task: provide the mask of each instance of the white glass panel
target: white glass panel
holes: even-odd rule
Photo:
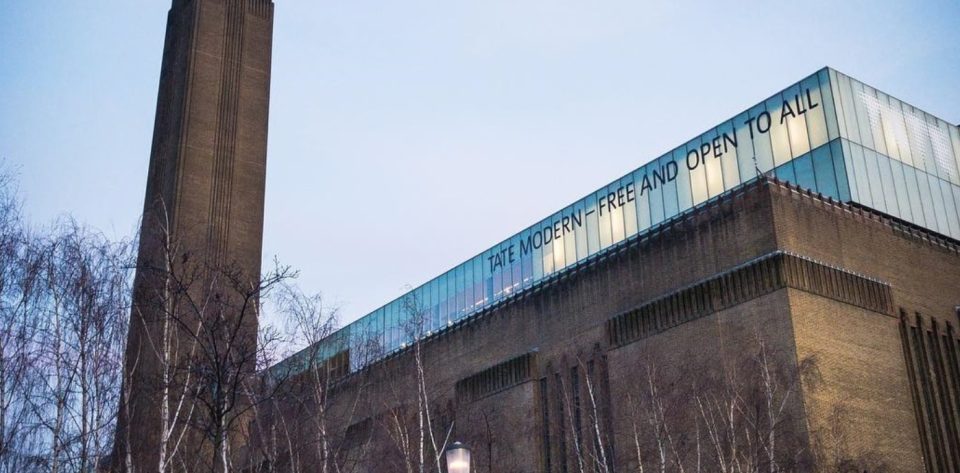
[[[585,220],[587,231],[588,250],[591,255],[597,253],[600,249],[600,242],[599,215],[597,209],[596,195],[590,194],[585,199]]]
[[[756,159],[753,145],[753,141],[750,135],[750,128],[748,122],[749,114],[745,111],[733,119],[732,123],[735,128],[736,138],[738,144],[736,152],[739,178],[741,182],[745,182],[757,176],[756,169]]]
[[[827,130],[828,141],[840,137],[840,132],[838,120],[838,113],[839,101],[835,100],[834,89],[835,91],[835,80],[832,79],[833,71],[821,70],[818,75],[818,79],[820,86],[819,91],[822,97],[824,119]],[[811,130],[811,137],[813,133]]]
[[[862,143],[861,134],[861,128],[858,120],[859,116],[855,103],[853,86],[849,77],[838,73],[839,83],[839,94],[841,98],[844,121],[846,124],[846,137],[856,143]]]
[[[933,200],[931,205],[934,210],[938,227],[938,231],[945,234],[949,233],[949,226],[946,215],[942,191],[939,184],[939,179],[930,175],[926,175],[930,188],[931,195]]]
[[[675,149],[673,158],[678,167],[678,172],[676,181],[677,197],[677,213],[681,213],[691,208],[693,204],[691,188],[690,173],[686,164],[685,146]]]
[[[911,210],[911,217],[909,221],[921,226],[926,224],[924,215],[922,198],[920,192],[917,181],[917,175],[915,169],[909,166],[903,166],[904,178],[908,197],[910,202]]]
[[[648,174],[655,170],[659,169],[659,160],[656,160],[646,166],[636,171],[632,175],[632,180],[634,184],[635,206],[636,216],[638,228],[638,232],[642,232],[649,228],[653,222],[653,218],[651,214],[652,207],[659,211],[658,217],[662,221],[663,215],[662,190],[659,185],[654,191]],[[655,203],[651,204],[651,199],[655,199]]]
[[[795,85],[783,92],[782,96],[783,102],[780,112],[780,124],[787,128],[790,146],[790,158],[797,157],[810,151],[810,143],[807,131],[806,118],[810,107],[808,103],[808,95],[802,87]],[[817,103],[817,108],[819,108],[819,100]]]
[[[805,116],[807,129],[807,136],[809,140],[809,149],[815,149],[820,146],[827,143],[829,139],[825,117],[825,111],[830,105],[826,103],[821,92],[822,88],[818,80],[817,76],[813,76],[801,82],[800,92],[801,96],[801,102],[806,108]]]
[[[575,231],[576,251],[577,259],[579,260],[588,256],[588,242],[585,211],[585,200],[580,200],[574,206],[574,215],[576,215],[578,219],[578,223]]]
[[[960,234],[960,221],[958,217],[956,205],[951,187],[953,186],[945,180],[939,180],[942,196],[945,206],[945,211],[950,232],[949,235],[957,239]]]
[[[768,134],[770,138],[775,166],[779,166],[789,161],[793,156],[791,152],[788,132],[782,112],[784,105],[782,94],[778,94],[772,98],[767,100],[767,110],[772,123]]]
[[[738,159],[740,151],[739,147],[740,143],[737,137],[733,122],[729,121],[718,127],[718,134],[723,144],[723,153],[720,159],[721,162],[723,186],[724,190],[728,190],[740,184],[740,174]],[[751,159],[746,159],[746,161],[751,161]]]
[[[622,212],[624,223],[624,229],[625,237],[628,238],[634,235],[638,232],[637,192],[637,187],[632,174],[620,179],[624,202]]]

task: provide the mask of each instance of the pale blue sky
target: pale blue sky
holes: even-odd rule
[[[279,0],[276,9],[264,248],[265,261],[277,256],[302,270],[301,286],[340,302],[347,322],[400,295],[403,284],[418,285],[827,64],[954,123],[960,122],[960,2],[949,0],[907,2],[885,1],[736,2],[531,0],[350,2]],[[0,4],[0,158],[18,171],[27,211],[38,224],[67,212],[115,237],[132,233],[142,206],[168,0],[3,0]]]

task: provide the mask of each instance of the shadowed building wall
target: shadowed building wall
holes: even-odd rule
[[[119,416],[115,460],[119,466],[133,466],[138,471],[158,470],[162,428],[160,391],[171,383],[163,380],[164,364],[159,353],[164,346],[172,347],[171,363],[183,363],[190,352],[187,341],[175,329],[165,346],[162,321],[178,304],[193,305],[194,314],[212,284],[209,268],[228,268],[239,286],[255,287],[260,273],[273,19],[273,3],[269,0],[174,0],[168,16],[151,155],[145,196],[127,354],[124,392]],[[173,301],[169,296],[173,271],[191,284],[183,298],[193,302]],[[241,335],[251,347],[257,331],[256,313],[246,314]],[[180,408],[179,424],[186,425],[188,408]]]
[[[654,429],[648,409],[635,407],[639,398],[648,403],[650,369],[664,404],[676,451],[667,450],[667,460],[682,459],[690,470],[696,463],[696,418],[700,425],[703,465],[713,456],[703,418],[694,402],[731,389],[747,399],[762,383],[750,369],[762,350],[777,381],[778,462],[789,471],[835,471],[841,465],[882,466],[898,472],[947,471],[955,465],[958,377],[955,306],[960,302],[960,244],[880,214],[772,180],[761,179],[736,190],[606,257],[532,291],[521,294],[422,342],[419,356],[440,442],[446,434],[472,447],[476,471],[515,472],[637,471],[637,454],[657,470],[655,445],[634,442],[636,432],[648,439]],[[293,380],[291,394],[277,402],[295,459],[282,448],[271,450],[265,437],[253,439],[251,471],[287,471],[294,463],[320,465],[315,420],[324,418],[330,459],[353,471],[381,472],[404,471],[404,459],[396,433],[397,419],[405,419],[416,446],[417,354],[415,345],[332,384],[322,413],[307,395],[310,377]],[[266,433],[274,420],[268,414],[253,431]],[[727,375],[735,382],[716,386]]]

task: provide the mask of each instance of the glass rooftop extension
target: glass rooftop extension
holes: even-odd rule
[[[307,368],[309,361],[348,360],[351,373],[407,347],[418,338],[431,336],[513,296],[587,262],[673,218],[766,173],[841,201],[859,204],[960,241],[960,128],[832,69],[824,68],[726,121],[484,251],[272,367],[273,374],[292,374]]]

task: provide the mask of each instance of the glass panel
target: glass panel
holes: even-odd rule
[[[932,204],[935,213],[938,229],[939,232],[945,234],[949,233],[949,225],[947,221],[942,192],[937,178],[933,176],[927,175],[927,180],[929,184],[931,195],[933,199]]]
[[[890,165],[891,162],[896,162],[885,156],[874,153],[877,159],[877,163],[880,173],[882,186],[881,191],[883,195],[887,212],[891,215],[898,217],[902,215],[899,208],[896,191],[896,187],[893,180],[892,171]]]
[[[950,232],[949,234],[954,238],[960,238],[960,221],[957,212],[956,205],[951,187],[951,184],[943,180],[939,180],[942,195],[945,205],[945,211]]]
[[[935,164],[933,174],[944,179],[955,181],[957,180],[958,171],[956,165],[956,158],[952,156],[950,130],[955,128],[939,119],[935,119],[936,127],[929,127],[929,134],[932,144]]]
[[[841,146],[841,140],[837,139],[830,143],[830,150],[834,166],[834,171],[837,181],[839,199],[845,202],[851,200],[851,191],[849,179],[852,174],[848,174],[849,158],[849,152],[844,153]]]
[[[599,233],[600,235],[596,198],[595,194],[590,194],[585,199],[586,204],[585,211],[587,234],[588,248],[590,255],[597,253],[600,247]]]
[[[799,102],[805,109],[806,131],[809,142],[808,149],[814,149],[827,143],[829,139],[827,129],[824,113],[827,107],[821,94],[821,87],[816,75],[806,79],[801,82],[800,92],[801,96]],[[793,134],[791,138],[793,141]],[[794,151],[796,154],[796,147]]]
[[[846,137],[850,140],[857,143],[862,143],[859,123],[857,109],[854,103],[854,93],[850,78],[842,74],[838,74],[838,90],[842,105],[843,116],[843,120],[846,130]]]
[[[794,169],[793,162],[787,162],[789,163],[779,166],[775,171],[775,175],[779,180],[788,182],[793,185],[797,185],[796,175]]]
[[[860,136],[859,143],[863,146],[870,149],[875,149],[873,134],[871,123],[870,114],[866,107],[865,100],[867,94],[862,83],[848,79],[853,95],[852,97],[859,127]]]
[[[876,89],[857,82],[860,89],[860,99],[863,103],[863,110],[865,110],[867,119],[870,125],[870,133],[873,137],[873,150],[887,155],[892,156],[891,152],[896,152],[896,144],[893,150],[888,151],[883,131],[884,126],[889,126],[884,123],[885,121],[892,124],[893,114],[891,114],[885,97],[878,97]]]
[[[772,122],[769,133],[771,143],[773,152],[774,163],[778,166],[788,162],[792,156],[787,128],[784,123],[786,119],[782,111],[786,109],[782,94],[778,94],[767,100],[767,111]]]
[[[723,140],[717,129],[714,132],[704,137],[700,152],[701,158],[701,167],[705,167],[705,172],[707,185],[708,197],[711,198],[723,192],[724,188],[722,164],[721,159],[729,150],[729,142]]]
[[[748,119],[749,115],[745,111],[732,120],[732,124],[735,128],[737,145],[736,153],[739,170],[739,182],[745,182],[757,176],[756,170],[756,159],[753,147],[753,141],[750,134],[751,131]]]
[[[960,186],[960,127],[948,126],[949,130],[949,134],[951,139],[953,151],[955,165],[954,169],[958,169],[958,172],[951,181]]]
[[[790,146],[790,156],[795,157],[809,152],[810,144],[807,132],[806,118],[810,105],[806,100],[813,95],[809,95],[799,85],[795,85],[783,93],[783,101],[779,116],[780,125],[787,128]]]
[[[609,213],[610,217],[611,233],[611,244],[617,243],[623,240],[625,236],[624,207],[626,200],[625,192],[624,188],[619,181],[607,186],[606,205],[606,209]]]
[[[838,102],[834,98],[833,90],[834,86],[831,79],[832,75],[826,68],[818,73],[818,78],[820,86],[820,91],[822,98],[824,118],[827,130],[828,140],[837,139],[840,135],[837,113]]]
[[[922,199],[917,181],[917,173],[912,167],[903,165],[902,167],[904,175],[906,189],[911,207],[910,215],[911,217],[909,221],[921,226],[926,226]]]
[[[910,202],[909,193],[906,186],[906,181],[903,169],[904,165],[898,161],[888,160],[890,162],[893,178],[896,194],[898,207],[900,212],[900,217],[908,221],[913,221],[912,211],[912,207]]]
[[[624,204],[621,212],[624,220],[624,229],[625,237],[629,237],[634,235],[638,232],[637,189],[632,173],[620,180],[622,191],[618,189],[618,199],[622,198]]]
[[[674,152],[674,160],[677,164],[678,168],[676,183],[678,207],[677,209],[678,213],[685,211],[693,206],[693,202],[691,190],[690,174],[686,166],[686,160],[685,147],[679,147]]]
[[[774,162],[770,131],[772,124],[772,117],[766,109],[766,104],[759,104],[749,111],[750,118],[748,124],[748,130],[751,136],[752,144],[756,159],[756,164],[762,174],[774,169]]]
[[[484,287],[482,256],[476,256],[473,270],[474,292],[474,303],[478,308],[483,307],[489,302],[486,298],[486,293]]]
[[[679,192],[679,186],[678,182],[680,174],[680,162],[675,161],[671,155],[667,154],[660,158],[661,167],[661,171],[659,175],[655,176],[651,173],[651,178],[660,178],[656,181],[661,181],[660,186],[662,189],[663,199],[664,219],[668,219],[673,217],[679,213],[679,208],[680,204],[678,200]]]
[[[723,189],[728,191],[741,183],[739,172],[738,158],[739,154],[737,136],[731,121],[720,127],[720,133],[724,146],[725,151],[721,158]]]
[[[811,154],[808,153],[793,160],[792,162],[796,176],[796,183],[800,186],[806,189],[810,189],[814,191],[818,191],[816,184],[816,179],[814,173],[814,169]]]
[[[815,189],[822,194],[829,196],[835,199],[840,199],[836,178],[834,170],[834,165],[829,146],[821,146],[813,151],[812,156],[812,161],[816,183]]]
[[[950,185],[952,191],[953,201],[953,205],[955,210],[958,215],[958,218],[960,218],[960,186]],[[960,239],[960,234],[952,235],[956,239]]]
[[[850,142],[849,146],[852,158],[852,163],[856,185],[856,195],[855,199],[862,204],[868,206],[873,206],[872,194],[870,188],[870,178],[868,177],[867,166],[865,160],[863,147]]]
[[[871,199],[875,208],[885,213],[889,213],[883,191],[880,170],[877,160],[877,153],[869,148],[863,150],[870,189]]]
[[[689,172],[690,186],[692,194],[692,205],[695,206],[705,201],[708,197],[705,167],[702,162],[700,152],[702,146],[700,138],[687,143],[685,157],[685,163]],[[709,149],[709,143],[707,143],[705,148]]]
[[[937,224],[937,219],[933,209],[934,205],[934,202],[925,173],[918,171],[915,174],[917,180],[917,184],[920,192],[920,198],[924,219],[926,224],[925,226],[935,231],[939,231]]]
[[[652,187],[650,177],[647,173],[655,171],[659,173],[659,159],[649,165],[633,173],[632,178],[635,200],[634,205],[636,213],[638,232],[643,232],[651,226],[652,222],[651,210],[657,211],[659,220],[662,220],[663,216],[662,188],[658,187],[655,191]]]
[[[612,243],[611,220],[611,215],[607,206],[605,191],[600,191],[595,194],[597,200],[598,228],[599,229],[600,245],[601,250],[609,247]]]
[[[542,221],[539,227],[542,237],[542,252],[543,272],[545,277],[551,275],[555,270],[555,261],[553,251],[554,249],[551,223],[549,219]]]
[[[574,206],[574,215],[576,215],[578,219],[575,232],[576,252],[577,258],[580,259],[584,258],[588,255],[587,230],[585,216],[585,200],[580,200]]]
[[[887,149],[887,155],[899,161],[906,162],[912,162],[909,141],[903,113],[900,101],[891,98],[884,93],[876,92],[880,102],[881,112],[881,116]]]

